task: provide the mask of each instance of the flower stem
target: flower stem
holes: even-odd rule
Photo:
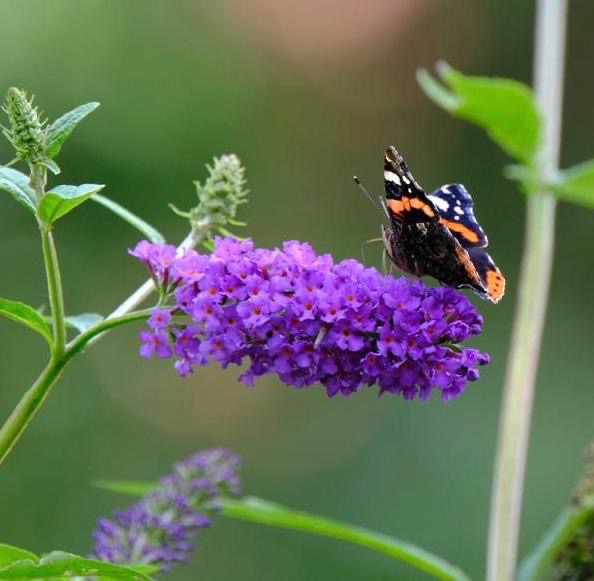
[[[2,463],[41,406],[47,398],[51,389],[60,377],[66,367],[75,355],[79,354],[91,341],[95,337],[111,329],[133,322],[145,319],[150,315],[150,310],[132,312],[117,318],[107,319],[101,322],[79,335],[68,344],[61,354],[54,354],[47,366],[35,382],[23,396],[0,430],[0,464]]]
[[[43,403],[71,359],[112,329],[129,323],[145,319],[150,315],[150,310],[133,311],[131,310],[149,296],[154,289],[153,281],[147,281],[103,321],[77,336],[67,346],[61,281],[57,255],[51,232],[41,227],[43,250],[47,275],[49,295],[54,333],[54,343],[50,362],[36,381],[22,397],[18,404],[0,430],[0,464],[2,463]],[[195,228],[177,248],[181,251],[193,247],[201,240],[207,227],[206,223],[204,229]],[[41,184],[43,179],[37,176],[34,183]]]
[[[66,361],[62,358],[57,359],[53,357],[35,382],[23,396],[13,411],[0,430],[0,464],[3,462],[37,411],[44,402],[48,395],[50,390],[62,373],[66,363]]]
[[[276,527],[306,532],[337,539],[369,548],[403,562],[438,579],[450,581],[468,581],[469,579],[464,572],[446,561],[416,546],[386,535],[331,519],[291,509],[268,501],[253,497],[246,497],[241,499],[220,498],[223,515],[229,517]]]
[[[104,320],[90,328],[73,339],[67,346],[66,352],[68,359],[83,351],[85,347],[93,343],[101,335],[114,328],[133,322],[144,320],[150,316],[152,309],[143,309],[145,310],[133,311],[117,317],[111,317]]]
[[[44,256],[49,299],[53,329],[53,340],[52,351],[54,356],[58,358],[63,354],[66,341],[65,316],[61,278],[57,254],[55,245],[51,231],[47,230],[42,224],[41,229],[43,256]]]
[[[487,581],[512,581],[516,566],[524,477],[536,376],[549,293],[554,244],[555,200],[550,191],[529,192],[526,220],[526,236],[520,276],[518,296],[502,402],[493,486],[488,552]],[[539,184],[550,183],[557,170],[560,144],[563,76],[567,0],[539,0],[536,29],[534,77],[535,91],[543,116],[544,130],[535,165]]]

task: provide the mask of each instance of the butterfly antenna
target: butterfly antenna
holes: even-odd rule
[[[353,176],[354,181],[364,194],[370,202],[376,209],[381,211],[381,207],[378,204],[375,199],[369,192],[361,182],[357,176]]]

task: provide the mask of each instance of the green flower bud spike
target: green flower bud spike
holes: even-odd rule
[[[572,499],[575,509],[582,513],[581,524],[556,557],[550,579],[556,581],[562,581],[594,578],[594,447],[592,443],[586,451],[586,467]]]
[[[229,154],[213,159],[212,165],[206,165],[209,174],[203,184],[195,180],[198,202],[197,206],[186,212],[181,211],[171,205],[172,209],[179,215],[189,219],[194,231],[200,231],[203,237],[201,242],[208,248],[212,248],[213,236],[218,233],[227,236],[236,236],[227,230],[227,226],[245,226],[245,223],[235,220],[239,205],[247,202],[248,191],[245,187],[245,170],[237,156],[233,154]]]
[[[5,102],[2,108],[8,116],[10,127],[3,127],[3,132],[14,148],[19,159],[33,165],[44,164],[46,159],[45,150],[45,132],[44,127],[47,121],[42,119],[40,113],[37,108],[33,106],[33,97],[29,100],[25,92],[11,86],[7,92]]]

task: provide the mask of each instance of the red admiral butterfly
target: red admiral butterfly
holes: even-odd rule
[[[383,227],[383,239],[387,253],[394,264],[403,271],[420,277],[426,275],[432,276],[442,283],[457,288],[470,288],[481,297],[497,303],[505,292],[505,279],[485,249],[488,243],[486,235],[474,216],[472,197],[462,184],[445,185],[427,195],[413,177],[402,157],[391,145],[386,151],[384,163],[385,205],[391,221],[391,227]]]

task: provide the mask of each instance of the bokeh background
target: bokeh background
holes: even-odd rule
[[[127,1],[5,0],[0,3],[0,90],[12,85],[28,89],[51,118],[92,99],[103,105],[78,128],[61,153],[62,183],[107,183],[105,193],[147,218],[176,242],[185,236],[186,225],[167,208],[168,201],[186,209],[195,201],[192,180],[205,177],[204,164],[219,153],[236,152],[246,164],[252,197],[240,216],[250,224],[246,232],[261,246],[279,245],[285,239],[303,239],[338,258],[355,257],[379,266],[381,247],[363,242],[378,235],[381,218],[351,182],[355,173],[376,193],[382,190],[382,153],[390,143],[404,152],[419,181],[427,188],[461,180],[475,196],[478,215],[490,236],[492,253],[507,276],[509,291],[500,306],[477,301],[485,319],[484,333],[475,344],[492,355],[492,363],[460,399],[452,402],[408,402],[370,390],[348,399],[328,399],[320,387],[297,392],[268,377],[251,390],[237,383],[235,370],[202,369],[186,380],[178,379],[168,362],[139,360],[136,328],[119,329],[75,362],[0,472],[0,541],[42,551],[61,549],[86,554],[95,520],[127,500],[92,487],[93,479],[156,479],[176,460],[207,446],[226,446],[243,456],[243,491],[414,541],[462,566],[477,579],[483,574],[494,442],[522,245],[524,200],[501,174],[507,158],[476,129],[448,117],[425,98],[415,82],[415,70],[444,59],[463,72],[514,77],[531,82],[533,2],[452,0],[314,0]],[[536,541],[567,498],[581,465],[580,452],[593,435],[594,213],[575,207],[560,207],[553,287],[539,380],[528,468],[522,543],[524,551]],[[201,538],[191,565],[177,568],[169,578],[254,581],[422,579],[423,575],[376,554],[337,542],[220,518]],[[57,234],[69,313],[110,311],[144,279],[144,270],[125,254],[138,238],[136,232],[91,201],[60,223]],[[571,2],[562,161],[568,166],[594,154],[594,82],[591,75],[593,2]],[[46,301],[36,224],[7,194],[0,197],[0,295],[41,306]],[[42,340],[8,321],[0,320],[0,413],[5,417],[45,362]],[[0,160],[12,158],[6,142],[1,144]]]

